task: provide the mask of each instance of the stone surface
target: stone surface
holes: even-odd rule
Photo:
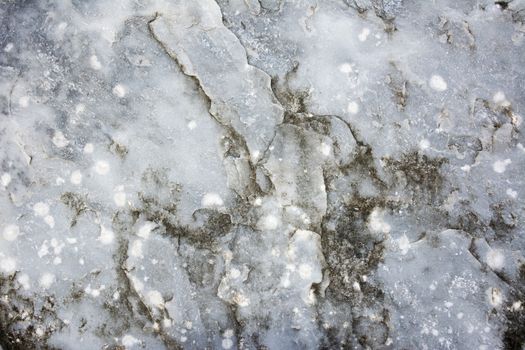
[[[0,348],[6,349],[525,349],[525,142],[522,117],[525,112],[525,0],[477,0],[295,0],[145,0],[0,1]]]

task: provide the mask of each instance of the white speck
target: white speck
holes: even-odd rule
[[[122,339],[122,346],[123,344],[126,348],[128,347],[132,347],[135,345],[140,343],[140,341],[134,337],[130,335],[124,335]]]
[[[114,235],[113,231],[110,230],[101,225],[100,228],[101,226],[100,236],[96,239],[102,243],[102,244],[107,245],[112,243],[114,239]]]
[[[448,302],[448,301],[444,303],[445,307],[450,308],[454,305],[453,304],[452,302]]]
[[[353,72],[353,66],[349,63],[344,63],[339,66],[339,71],[345,74],[348,74]]]
[[[281,283],[284,288],[288,288],[291,284],[290,280],[289,279],[289,274],[285,274],[281,279]]]
[[[99,60],[97,56],[96,55],[92,55],[90,58],[90,66],[95,70],[100,70],[102,67],[102,65]]]
[[[301,217],[303,221],[306,225],[309,225],[311,221],[307,214],[303,213],[301,216]],[[323,190],[325,189],[320,189]]]
[[[460,312],[455,316],[459,319],[462,319],[464,317],[464,313]]]
[[[500,289],[495,287],[493,287],[488,289],[486,293],[490,304],[495,307],[499,307],[501,305],[503,301],[503,297],[502,293]]]
[[[41,258],[49,253],[48,241],[47,240],[43,242],[43,243],[39,249],[37,255]]]
[[[349,103],[347,109],[350,114],[357,114],[359,111],[359,106],[357,102],[353,101]]]
[[[430,79],[429,84],[431,88],[439,92],[443,92],[443,91],[447,90],[447,84],[443,78],[439,75],[432,75],[432,76]]]
[[[80,114],[84,112],[85,110],[85,105],[81,103],[77,104],[75,108],[75,112],[76,114]]]
[[[510,102],[507,100],[505,94],[501,91],[499,91],[495,93],[493,97],[493,102],[501,106],[506,107],[510,106]]]
[[[491,269],[495,270],[499,270],[503,268],[505,261],[505,257],[503,253],[500,249],[491,249],[487,252],[486,259],[487,263]]]
[[[216,193],[206,193],[203,197],[201,201],[201,205],[204,207],[212,207],[221,206],[223,205],[223,201],[221,197]]]
[[[122,98],[126,96],[127,91],[125,86],[121,84],[116,84],[118,85],[115,85],[112,91],[114,95],[118,96],[116,97]]]
[[[82,174],[80,170],[76,170],[72,172],[70,178],[70,182],[75,185],[80,185],[82,181]]]
[[[231,349],[233,346],[233,342],[230,338],[226,338],[222,340],[222,344],[221,344],[223,349]]]
[[[48,204],[47,204],[43,202],[37,202],[33,207],[34,212],[36,216],[44,217],[45,216],[49,214],[49,212],[50,208],[49,208]]]
[[[55,221],[53,216],[49,215],[48,215],[44,217],[44,221],[50,228],[54,228],[55,224]]]
[[[430,142],[426,139],[422,139],[419,143],[419,145],[420,149],[424,150],[429,148],[430,146]]]
[[[408,238],[404,233],[397,241],[397,243],[402,255],[406,255],[408,252],[410,248],[410,242]]]
[[[232,268],[229,272],[229,274],[232,279],[236,279],[236,278],[240,277],[241,273],[237,268]]]
[[[511,119],[512,125],[513,123],[515,127],[519,127],[522,123],[523,121],[523,117],[520,115],[516,114],[513,112],[511,112]]]
[[[85,144],[83,151],[86,154],[92,154],[94,150],[94,145],[92,143],[89,143]]]
[[[20,107],[24,108],[28,107],[29,103],[30,100],[28,96],[24,96],[20,97],[18,102],[20,106]]]
[[[509,159],[504,159],[506,160],[498,160],[493,163],[493,170],[497,173],[503,173],[506,171],[506,167],[512,163],[513,162]]]
[[[4,52],[9,52],[13,49],[14,45],[13,43],[8,43],[4,48]]]
[[[65,245],[64,243],[60,242],[54,238],[52,239],[51,240],[51,245],[53,248],[55,254],[60,254],[61,251]]]
[[[92,289],[90,293],[92,296],[96,298],[96,297],[100,296],[100,290],[96,289]]]
[[[95,170],[98,174],[103,175],[108,174],[110,169],[110,166],[108,162],[107,161],[99,160],[101,161],[97,161],[95,165]]]
[[[356,281],[355,281],[352,286],[355,291],[359,292],[361,291],[360,284]]]
[[[17,276],[17,280],[20,284],[25,290],[29,290],[30,288],[30,280],[28,275],[24,273]]]
[[[494,94],[493,99],[494,103],[499,103],[503,102],[506,98],[504,93],[501,91],[499,91]]]
[[[262,230],[273,230],[279,227],[280,223],[280,222],[279,218],[274,215],[269,214],[263,217],[259,220],[258,225]]]
[[[54,266],[55,265],[58,265],[62,263],[62,259],[59,257],[55,257],[53,261]]]
[[[143,245],[141,240],[135,240],[131,245],[130,250],[130,254],[132,257],[143,258],[143,254],[142,249]]]
[[[389,233],[391,229],[391,226],[383,220],[381,212],[379,209],[375,208],[369,216],[368,220],[369,222],[369,227],[373,232],[380,233]]]
[[[42,337],[44,334],[45,333],[43,329],[41,328],[43,327],[37,327],[35,331],[35,333],[38,337]]]
[[[223,335],[226,338],[230,338],[234,336],[234,331],[232,329],[229,329],[225,330],[225,331]]]
[[[309,290],[308,295],[302,298],[304,302],[308,305],[312,305],[315,304],[316,300],[316,297],[314,293],[314,289],[313,288]]]
[[[114,201],[117,206],[122,207],[126,205],[126,193],[124,192],[116,192],[113,197]]]
[[[471,166],[467,164],[467,165],[462,166],[460,169],[465,172],[470,172],[471,168]]]
[[[10,174],[8,173],[3,173],[0,179],[0,181],[3,187],[7,187],[10,183],[12,179]]]
[[[59,31],[62,31],[67,27],[68,23],[66,22],[61,22],[57,27]]]
[[[48,289],[53,284],[55,280],[55,276],[53,274],[49,273],[45,273],[40,277],[39,282],[40,286],[45,289]]]
[[[257,197],[254,201],[254,206],[261,206],[262,202],[262,199],[259,197]]]
[[[19,228],[17,225],[11,224],[5,227],[3,231],[3,238],[8,241],[12,241],[16,240],[20,232]]]
[[[15,272],[16,268],[16,261],[15,259],[10,257],[5,257],[7,258],[3,258],[0,262],[0,270],[8,274]]]
[[[149,236],[152,230],[157,226],[155,223],[151,222],[146,222],[140,227],[137,233],[138,236],[142,238],[147,239]]]
[[[433,336],[438,336],[439,334],[439,333],[436,329],[432,329],[431,333],[432,333]]]
[[[521,310],[522,304],[520,301],[517,301],[513,303],[511,307],[511,311],[517,311]]]
[[[312,268],[310,265],[306,264],[300,264],[298,271],[301,278],[306,280],[307,279],[311,277],[312,273]]]
[[[147,296],[149,303],[156,307],[160,308],[164,306],[164,300],[160,292],[154,290],[149,292],[148,292]]]
[[[241,293],[236,293],[233,298],[233,301],[238,305],[242,307],[245,307],[249,305],[251,300]]]
[[[197,127],[197,123],[194,120],[190,121],[187,125],[188,129],[193,130]]]
[[[516,199],[518,195],[517,191],[515,191],[510,188],[509,187],[506,191],[506,194],[510,197],[514,199]]]
[[[331,150],[331,146],[323,142],[321,145],[321,152],[324,156],[328,156],[329,155]]]
[[[55,146],[59,148],[62,148],[68,145],[69,144],[69,140],[67,140],[61,131],[55,131],[52,141]]]
[[[362,42],[366,41],[370,33],[370,29],[368,28],[363,28],[359,35],[358,34],[358,39]]]

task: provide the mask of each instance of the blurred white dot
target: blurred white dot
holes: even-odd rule
[[[106,161],[100,160],[95,163],[95,170],[98,174],[103,175],[109,173],[110,167],[109,163]]]
[[[122,98],[126,96],[127,90],[124,85],[120,84],[116,84],[118,85],[115,85],[112,91],[116,96]]]
[[[70,178],[70,182],[75,185],[80,185],[82,181],[82,174],[80,170],[76,170],[72,172]]]
[[[353,101],[349,103],[347,109],[349,113],[353,114],[357,114],[359,111],[359,106],[357,102]]]

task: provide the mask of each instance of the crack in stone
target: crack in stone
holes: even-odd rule
[[[250,152],[247,145],[245,137],[238,132],[230,125],[222,121],[218,114],[211,113],[212,105],[212,98],[206,93],[198,76],[189,73],[186,67],[180,61],[177,57],[156,34],[152,26],[153,22],[157,20],[161,14],[157,12],[148,22],[148,29],[151,36],[160,46],[163,50],[178,66],[182,72],[194,82],[198,89],[199,93],[203,98],[206,103],[209,115],[222,127],[229,133],[231,134],[241,148],[248,156],[242,157],[248,164],[250,171],[248,188],[252,189],[248,192],[254,195],[258,193],[263,193],[256,181],[256,169],[261,161],[260,159],[257,164],[254,164],[250,156]],[[242,198],[247,198],[241,193],[235,192]],[[271,141],[263,154],[266,155],[266,153],[271,144]]]
[[[15,89],[18,82],[18,81],[22,75],[22,71],[20,70],[17,75],[9,91],[8,105],[9,117],[12,117],[12,96],[14,92],[14,88]]]
[[[124,236],[126,232],[116,231],[119,232],[118,241],[118,247],[114,257],[115,261],[118,285],[123,289],[119,299],[123,301],[126,307],[131,314],[134,321],[141,324],[141,328],[147,327],[145,323],[135,317],[135,311],[146,318],[148,322],[150,322],[152,326],[156,324],[158,325],[158,329],[153,332],[157,334],[168,349],[174,349],[178,350],[183,348],[178,342],[163,331],[163,325],[156,322],[155,318],[151,312],[150,309],[142,297],[133,286],[133,282],[128,275],[130,271],[126,267],[127,261],[129,257],[128,252],[129,240]],[[118,213],[114,220],[116,223],[120,219]],[[136,310],[133,304],[133,299],[136,303],[137,308]]]

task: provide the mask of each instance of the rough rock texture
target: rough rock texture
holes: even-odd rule
[[[525,141],[522,116],[525,112],[525,0],[479,0],[169,0],[0,0],[0,349],[20,349],[525,349]]]

